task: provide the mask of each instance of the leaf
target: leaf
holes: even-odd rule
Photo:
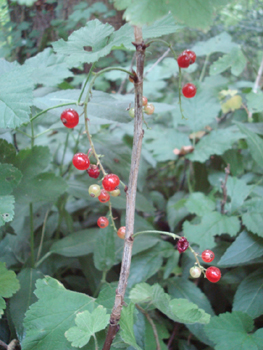
[[[241,49],[236,47],[232,49],[230,53],[225,55],[215,62],[210,66],[210,75],[215,75],[219,74],[223,72],[229,68],[231,68],[231,73],[236,76],[240,75],[244,69],[246,65],[246,59]]]
[[[11,193],[12,193],[13,189],[14,188],[18,185],[22,177],[22,173],[17,169],[10,164],[0,164],[0,194],[3,195],[7,195]]]
[[[249,195],[251,193],[254,186],[252,184],[251,186],[247,185],[245,181],[244,180],[229,176],[227,182],[227,195],[231,197],[231,202],[227,204],[227,210],[231,213],[238,209],[239,207],[243,205],[244,201]]]
[[[226,251],[217,264],[222,267],[235,266],[240,265],[246,263],[263,255],[263,240],[262,238],[246,232],[247,231],[243,231],[236,239]]]
[[[108,310],[110,313],[114,304],[116,293],[117,285],[118,287],[118,282],[111,282],[113,283],[108,283],[103,285],[98,297],[96,300],[96,303],[103,306],[108,309]],[[125,296],[125,301],[127,301],[126,298]]]
[[[87,310],[82,312],[77,313],[75,320],[76,326],[69,329],[65,334],[66,338],[70,341],[72,346],[81,348],[82,347],[89,343],[90,338],[95,335],[95,333],[100,331],[104,329],[108,324],[111,315],[107,315],[106,312],[107,310],[101,306],[99,306],[91,312]]]
[[[15,192],[15,196],[18,202],[23,204],[33,202],[45,201],[49,202],[53,202],[62,194],[66,191],[67,187],[66,181],[63,178],[52,173],[42,173],[30,179],[31,180],[27,182],[25,178]]]
[[[14,214],[14,204],[15,200],[13,196],[11,195],[7,195],[9,196],[0,196],[0,226],[2,226],[7,222],[9,222],[13,220]]]
[[[181,112],[179,108],[176,109],[174,113],[174,125],[177,126],[177,124],[184,124],[188,126],[190,130],[195,132],[200,130],[204,128],[211,123],[215,121],[217,116],[221,109],[219,101],[212,93],[212,91],[207,91],[206,89],[202,89],[200,92],[198,88],[197,95],[193,98],[189,99],[182,97],[182,107],[184,115],[187,120],[182,120]]]
[[[251,212],[253,213],[246,213],[242,215],[242,221],[246,228],[253,233],[259,235],[257,236],[263,237],[262,226],[263,228],[263,220],[262,213],[255,213]]]
[[[216,244],[214,240],[214,236],[224,234],[226,233],[232,236],[236,235],[238,232],[240,227],[240,223],[237,217],[232,216],[230,217],[221,214],[217,212],[211,212],[213,213],[208,213],[203,216],[200,224],[195,225],[190,223],[189,221],[185,221],[183,225],[184,234],[190,242],[196,243],[200,247],[200,251],[207,249],[213,248]]]
[[[253,319],[248,315],[238,311],[233,312],[221,314],[212,318],[209,324],[205,326],[205,330],[209,339],[211,339],[216,345],[215,350],[231,349],[232,350],[248,350],[246,349],[260,350],[262,349],[263,333],[263,329],[257,330],[254,334],[250,334],[253,329]]]
[[[83,63],[90,63],[98,61],[102,57],[108,55],[112,49],[122,47],[122,46],[131,48],[131,42],[133,38],[133,31],[130,25],[123,25],[118,31],[114,31],[114,29],[111,25],[102,23],[96,19],[87,22],[86,26],[75,31],[69,36],[68,41],[60,40],[52,44],[54,50],[60,55],[66,56],[66,62],[69,67],[75,67]]]
[[[173,196],[169,198],[166,209],[167,211],[167,217],[169,225],[172,231],[176,227],[179,222],[188,215],[188,211],[185,207],[186,199],[187,201],[185,192],[180,191],[176,192]]]
[[[192,48],[192,49],[196,54],[198,56],[210,55],[213,53],[218,52],[229,53],[233,48],[238,47],[236,43],[232,42],[232,38],[227,32],[223,32],[218,35],[211,38],[206,41],[197,42]]]
[[[122,309],[120,321],[120,335],[122,339],[125,343],[130,345],[137,350],[143,350],[137,345],[136,340],[134,334],[133,328],[134,320],[133,322],[135,305],[131,302],[126,308],[125,305]]]
[[[222,155],[224,152],[232,147],[232,144],[242,138],[242,134],[230,128],[227,128],[223,130],[214,130],[210,133],[202,138],[198,143],[195,148],[193,153],[186,157],[192,161],[197,161],[203,163],[212,155],[216,154],[217,155]]]
[[[176,23],[171,13],[169,13],[169,14],[160,19],[159,19],[149,26],[144,26],[142,27],[143,37],[144,39],[148,38],[152,38],[161,37],[161,36],[174,33],[184,28],[185,27],[181,25]]]
[[[1,116],[0,123],[0,128],[15,128],[20,126],[21,124],[29,122],[30,114],[30,106],[32,105],[33,97],[33,82],[30,76],[30,70],[26,69],[22,66],[17,66],[10,70],[0,76],[0,84],[1,88],[0,95],[0,112]]]
[[[5,302],[3,298],[9,298],[15,293],[16,293],[20,286],[18,280],[17,280],[15,272],[7,270],[5,266],[5,263],[0,262],[0,315],[2,315],[4,311],[3,311],[6,307]]]
[[[38,347],[38,350],[45,350],[49,348],[51,343],[54,349],[72,350],[74,349],[66,339],[64,334],[70,327],[74,326],[74,320],[77,313],[87,310],[91,313],[95,306],[94,299],[84,294],[74,292],[66,290],[60,282],[50,277],[47,277],[41,280],[37,280],[35,293],[39,300],[31,306],[25,317],[24,324],[26,335],[22,342],[22,346],[23,350],[34,350]]]
[[[14,324],[18,338],[21,342],[25,335],[23,323],[26,311],[28,310],[30,305],[37,301],[36,297],[33,293],[35,286],[36,280],[44,277],[41,272],[31,268],[24,268],[17,276],[18,280],[21,286],[20,290],[11,298],[10,303],[10,308],[12,320]]]
[[[235,95],[229,99],[221,105],[222,111],[223,113],[227,113],[231,111],[233,111],[232,112],[241,108],[242,104],[242,97],[239,95]]]
[[[257,113],[263,111],[263,93],[260,91],[259,91],[255,93],[253,92],[251,92],[246,95],[247,102],[247,106],[250,112],[255,113]]]
[[[37,54],[37,55],[26,60],[25,66],[30,68],[31,72],[31,77],[35,84],[41,84],[47,86],[55,86],[61,83],[65,78],[73,77],[73,73],[68,69],[63,56],[55,55],[50,47],[45,49],[45,50]]]
[[[215,203],[213,200],[206,196],[201,192],[195,192],[190,194],[185,204],[186,207],[190,213],[193,213],[199,216],[202,216],[209,212],[211,212],[215,210]]]
[[[13,163],[16,156],[16,151],[14,146],[3,139],[0,139],[0,163]]]
[[[247,136],[246,141],[252,157],[259,166],[259,167],[263,167],[263,140],[255,133],[251,131],[242,124],[238,122],[235,122],[236,126],[237,125],[241,132]]]
[[[94,250],[94,263],[96,268],[101,271],[107,271],[114,265],[115,259],[115,243],[114,239],[115,235],[115,231],[111,225],[110,224],[107,228],[101,229],[99,231],[96,238]]]
[[[93,252],[95,243],[99,230],[99,229],[94,228],[75,232],[52,244],[49,252],[54,253],[64,256],[69,257],[77,257],[87,255]]]
[[[255,271],[248,276],[240,283],[238,287],[234,298],[233,307],[233,311],[241,311],[247,314],[253,318],[257,318],[259,316],[263,313],[263,306],[262,302],[263,294],[263,273],[262,269],[258,269],[260,270]]]

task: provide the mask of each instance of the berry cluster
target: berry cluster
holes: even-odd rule
[[[152,103],[148,103],[148,101],[147,97],[143,96],[142,101],[143,108],[143,112],[148,115],[152,115],[154,112],[155,108],[153,104]],[[129,114],[131,118],[134,118],[135,114],[135,109],[133,108],[129,108]]]
[[[191,250],[194,254],[198,262],[196,264],[198,265],[193,266],[190,270],[190,275],[194,278],[199,278],[203,272],[204,275],[210,282],[215,283],[219,281],[221,277],[221,272],[219,268],[212,266],[206,269],[202,266],[199,263],[197,256],[197,254],[190,248]],[[181,237],[178,241],[176,246],[179,253],[181,253],[187,250],[189,246],[189,243],[185,237]],[[207,250],[203,251],[201,255],[202,260],[206,263],[211,263],[214,259],[215,255],[212,251],[207,249]]]
[[[120,180],[118,176],[114,174],[106,174],[102,180],[102,188],[97,184],[92,184],[89,188],[89,195],[94,198],[98,198],[101,203],[105,203],[109,201],[111,196],[116,197],[120,195],[120,190],[118,187],[120,183]],[[73,157],[72,162],[75,168],[82,171],[86,170],[89,176],[90,177],[96,179],[100,176],[100,170],[98,165],[90,163],[89,155],[84,153],[76,153]],[[62,112],[61,117],[60,117],[63,124],[68,128],[73,128],[78,125],[79,121],[79,116],[77,112],[73,109],[67,109]],[[102,216],[97,221],[97,225],[101,228],[105,228],[109,225],[109,221],[106,217]],[[125,227],[120,227],[116,234],[121,238],[124,239],[125,235]]]
[[[185,50],[179,55],[177,59],[178,65],[181,68],[188,68],[189,66],[190,65],[194,63],[196,59],[196,55],[193,51],[189,50]],[[182,94],[187,98],[191,98],[195,96],[196,94],[196,87],[195,85],[191,83],[188,83],[184,85],[182,89]]]

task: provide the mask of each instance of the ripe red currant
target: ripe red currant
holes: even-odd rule
[[[110,195],[107,191],[102,189],[100,195],[98,197],[99,201],[103,203],[108,202],[110,199]]]
[[[110,196],[115,197],[120,196],[121,193],[119,188],[115,189],[114,191],[110,191]]]
[[[66,126],[68,128],[74,128],[79,122],[79,114],[73,109],[67,109],[63,111],[60,117],[61,120],[65,127]]]
[[[119,228],[117,232],[117,234],[119,238],[124,239],[125,238],[125,234],[126,228],[127,227],[123,226]]]
[[[215,256],[215,255],[212,251],[207,249],[208,250],[203,251],[201,255],[203,261],[207,263],[209,263],[213,261]]]
[[[100,186],[96,184],[92,184],[89,188],[89,195],[94,198],[96,198],[100,195],[101,191],[101,190]]]
[[[134,118],[135,114],[135,112],[134,108],[130,108],[129,110],[129,114],[131,118]]]
[[[91,164],[89,168],[87,170],[88,175],[92,178],[96,178],[95,179],[99,177],[100,173],[99,167],[97,165],[93,164]]]
[[[206,270],[206,277],[210,282],[215,283],[219,281],[221,277],[221,272],[219,268],[212,266],[210,267]]]
[[[107,191],[111,191],[115,190],[118,185],[119,185],[120,181],[118,176],[114,174],[108,174],[103,178],[102,183],[103,188]]]
[[[148,115],[150,115],[154,113],[155,108],[153,104],[150,103],[148,104],[144,107],[144,112]]]
[[[196,55],[195,52],[194,52],[190,50],[185,50],[184,49],[183,54],[187,54],[189,56],[190,60],[190,65],[194,63],[196,59]]]
[[[181,237],[177,243],[177,249],[179,252],[180,253],[184,252],[189,247],[189,243],[185,237],[182,237],[182,239]]]
[[[145,106],[147,105],[148,101],[148,100],[144,95],[142,98],[142,105]]]
[[[97,225],[101,228],[106,228],[108,226],[109,222],[107,218],[102,216],[103,217],[99,217],[99,219],[97,221]]]
[[[184,85],[182,89],[182,91],[183,95],[187,98],[191,98],[195,96],[196,94],[196,86],[193,84],[189,83],[185,85]]]
[[[75,167],[79,170],[85,170],[89,168],[90,162],[90,161],[87,155],[83,153],[78,153],[74,155],[72,162]]]
[[[190,64],[190,58],[188,54],[187,53],[183,53],[179,55],[177,59],[178,65],[181,68],[188,68]]]
[[[194,278],[198,278],[200,277],[202,272],[201,273],[201,269],[197,266],[193,266],[195,267],[190,268],[190,275]]]

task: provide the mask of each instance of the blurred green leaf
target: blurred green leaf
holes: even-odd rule
[[[5,263],[0,262],[0,316],[2,315],[6,306],[3,298],[9,298],[15,293],[16,293],[20,286],[20,285],[16,277],[16,276],[15,272],[7,270],[5,266]]]
[[[241,49],[237,48],[233,48],[230,53],[225,55],[215,62],[210,66],[210,75],[215,75],[219,74],[223,72],[229,68],[231,68],[231,73],[236,76],[239,76],[245,68],[247,61]]]
[[[120,335],[122,339],[125,343],[130,345],[137,350],[143,350],[137,345],[136,340],[134,334],[133,326],[134,322],[134,316],[135,305],[131,302],[126,308],[125,305],[122,309],[120,323]]]
[[[13,163],[15,159],[16,155],[16,151],[14,146],[3,139],[0,139],[0,162],[3,163]]]
[[[169,198],[166,209],[167,211],[167,217],[170,228],[173,230],[179,222],[187,216],[189,212],[188,211],[185,206],[186,200],[187,202],[187,196],[185,192],[179,191],[180,192],[176,192],[173,196]]]
[[[3,195],[7,195],[11,193],[12,193],[13,189],[14,188],[18,185],[22,177],[22,173],[17,169],[10,164],[0,164],[0,194]]]
[[[0,226],[2,226],[7,222],[9,222],[13,220],[14,214],[14,204],[15,200],[14,196],[10,195],[6,195],[8,196],[0,196]]]
[[[233,42],[231,37],[227,32],[223,32],[218,35],[209,39],[206,41],[197,42],[192,48],[192,49],[196,54],[198,56],[210,55],[215,52],[218,52],[229,53],[232,49],[237,47],[237,44]]]
[[[199,216],[202,216],[209,212],[211,212],[215,210],[215,202],[211,199],[200,192],[195,192],[190,194],[185,204],[186,207],[190,213],[193,213]]]
[[[115,245],[114,238],[116,233],[110,223],[109,222],[109,226],[103,229],[100,229],[96,237],[95,245],[94,250],[94,263],[96,268],[101,271],[107,271],[114,265],[115,259]]]
[[[227,211],[231,213],[232,213],[236,210],[243,205],[244,201],[249,195],[251,193],[254,186],[252,185],[247,185],[245,181],[244,180],[229,176],[227,182],[226,186],[227,190],[227,194],[231,199],[230,203],[227,204]]]
[[[256,92],[258,93],[250,92],[250,93],[246,95],[247,102],[247,106],[250,112],[255,113],[262,112],[263,110],[263,93],[260,91]]]

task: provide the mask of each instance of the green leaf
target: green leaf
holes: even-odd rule
[[[14,146],[3,139],[0,139],[0,163],[13,163],[16,156],[16,150]]]
[[[250,185],[252,186],[247,185],[245,181],[244,180],[229,176],[227,182],[227,195],[231,197],[231,202],[227,204],[227,210],[231,213],[238,209],[239,207],[243,205],[244,201],[252,191],[252,190],[254,186]]]
[[[5,263],[0,262],[0,315],[2,315],[6,306],[3,298],[9,298],[15,293],[16,293],[20,286],[15,273],[12,271],[7,270],[5,266]]]
[[[178,223],[188,215],[188,211],[185,207],[186,199],[187,201],[185,192],[180,191],[176,192],[173,196],[169,198],[166,209],[167,211],[167,215],[168,223],[172,231],[174,229]]]
[[[211,90],[210,92],[205,89],[200,90],[202,91],[197,91],[197,95],[193,98],[189,99],[182,97],[182,107],[184,115],[187,120],[182,119],[181,113],[179,108],[176,109],[174,113],[174,125],[177,126],[177,124],[184,124],[188,126],[191,131],[198,131],[204,128],[211,123],[214,122],[220,111],[221,107],[218,99],[212,95]],[[202,140],[198,143],[197,148]]]
[[[52,244],[49,252],[54,253],[64,256],[69,257],[77,257],[87,255],[94,251],[94,246],[99,230],[99,229],[94,228],[92,229],[88,229],[73,233],[56,242]]]
[[[209,323],[210,319],[210,315],[209,315],[203,310],[198,308],[197,304],[192,303],[185,299],[175,299],[171,300],[170,305],[173,314],[172,318],[170,315],[170,318],[177,322],[189,324],[196,323],[196,322],[200,323],[205,324]]]
[[[237,141],[243,137],[241,133],[234,130],[234,129],[227,128],[223,130],[214,130],[210,133],[202,138],[198,143],[195,148],[193,153],[186,157],[192,161],[197,161],[203,163],[212,155],[221,155],[227,150],[231,148],[233,143]]]
[[[123,307],[121,314],[120,323],[120,335],[122,339],[125,343],[130,345],[137,350],[143,350],[137,344],[135,339],[133,327],[134,321],[133,322],[134,317],[134,313],[135,305],[131,302],[127,307]]]
[[[262,213],[255,213],[251,212],[253,213],[246,213],[242,215],[242,221],[246,228],[253,233],[259,235],[257,236],[263,237],[262,226],[263,228],[263,220]]]
[[[16,2],[20,5],[24,5],[29,7],[33,5],[36,1],[37,0],[15,0],[15,2]]]
[[[72,346],[81,348],[88,343],[91,337],[95,335],[95,333],[101,330],[105,329],[108,324],[111,315],[107,315],[106,312],[107,310],[101,306],[99,306],[91,312],[87,310],[82,312],[77,313],[75,320],[76,326],[69,329],[65,334],[66,338],[70,341]]]
[[[183,225],[184,234],[191,243],[195,243],[199,246],[201,251],[205,249],[213,248],[216,244],[214,240],[214,236],[223,234],[228,233],[231,237],[237,234],[240,227],[240,223],[237,217],[230,217],[221,214],[217,212],[211,212],[213,213],[208,213],[203,216],[200,224],[195,225],[190,223],[189,221],[185,221]]]
[[[237,47],[237,44],[232,42],[232,38],[227,32],[223,32],[218,35],[209,39],[206,41],[197,42],[192,48],[192,49],[196,54],[198,56],[210,55],[213,53],[218,52],[229,53],[233,48]]]
[[[263,314],[263,306],[262,302],[263,294],[263,272],[261,268],[248,276],[240,283],[238,287],[234,298],[233,307],[233,311],[241,311],[247,314],[253,318],[255,318]]]
[[[94,299],[86,295],[66,290],[60,282],[50,277],[47,277],[41,280],[37,280],[35,293],[39,300],[31,306],[25,317],[24,324],[26,335],[22,343],[23,350],[34,350],[38,347],[38,350],[45,350],[49,348],[51,343],[54,349],[72,350],[74,349],[66,339],[64,334],[70,327],[74,326],[74,321],[77,313],[87,310],[91,313],[95,306]]]
[[[17,169],[10,164],[0,164],[0,194],[3,195],[7,195],[11,193],[12,193],[13,189],[18,185],[22,177],[22,173]]]
[[[255,133],[251,131],[242,124],[237,122],[234,123],[237,125],[241,132],[247,136],[246,141],[252,157],[259,166],[259,167],[263,167],[263,140]]]
[[[193,213],[199,216],[202,216],[209,212],[211,212],[215,210],[215,202],[201,192],[195,192],[190,194],[185,204],[186,207],[190,213]]]
[[[263,240],[262,238],[246,232],[247,231],[243,231],[236,239],[226,251],[219,261],[218,265],[223,267],[240,265],[246,263],[263,255]]]
[[[7,195],[9,196],[0,196],[0,226],[2,226],[7,222],[9,222],[13,220],[14,214],[14,204],[15,200],[13,196],[11,195]]]
[[[247,102],[247,106],[250,112],[255,113],[257,113],[263,111],[263,93],[260,91],[259,91],[255,93],[254,92],[250,92],[250,93],[246,95]]]
[[[259,330],[253,334],[250,333],[253,329],[253,319],[248,315],[238,311],[233,312],[221,314],[212,318],[209,324],[205,326],[205,330],[209,339],[211,339],[216,345],[215,350],[231,349],[232,350],[248,350],[246,349],[260,350],[262,349],[263,333],[263,329]]]
[[[50,47],[45,49],[45,50],[39,53],[35,56],[26,60],[25,66],[30,68],[31,72],[32,79],[35,84],[41,84],[47,86],[55,86],[61,83],[65,78],[73,77],[73,73],[68,69],[63,56],[55,55]]]
[[[115,242],[114,238],[116,233],[111,225],[110,224],[107,228],[101,229],[100,228],[99,232],[96,237],[96,241],[94,251],[94,263],[96,268],[101,271],[107,271],[114,265],[115,259]]]
[[[28,310],[30,305],[37,301],[36,297],[33,293],[35,286],[36,280],[44,277],[41,272],[31,268],[24,268],[17,276],[18,280],[21,286],[20,290],[11,298],[10,303],[10,308],[12,320],[14,324],[18,338],[21,342],[25,335],[23,323],[26,311]]]
[[[96,298],[96,303],[103,306],[109,310],[110,313],[114,304],[116,294],[116,290],[118,285],[118,282],[113,282],[111,283],[104,284],[101,290],[97,299]],[[126,296],[125,299],[126,301]]]
[[[20,126],[21,124],[29,122],[30,114],[30,106],[32,105],[33,95],[33,82],[30,76],[30,70],[26,69],[22,66],[18,66],[13,69],[5,73],[0,76],[0,84],[1,88],[0,95],[0,112],[1,116],[0,123],[0,128],[15,128]]]
[[[75,31],[69,36],[68,41],[60,40],[52,44],[53,48],[58,54],[66,56],[66,62],[69,67],[75,67],[83,63],[89,63],[98,61],[98,59],[107,55],[115,48],[120,48],[123,44],[123,46],[131,48],[131,42],[133,38],[133,31],[131,26],[127,24],[123,26],[117,31],[115,32],[113,27],[108,24],[104,24],[96,19],[91,21],[87,22],[86,26]]]
[[[210,75],[216,75],[221,73],[231,67],[231,73],[236,76],[240,75],[244,69],[246,65],[246,59],[243,53],[240,48],[233,48],[230,53],[225,55],[215,62],[210,66]]]
[[[160,36],[171,34],[176,32],[184,28],[184,26],[175,23],[175,19],[170,12],[169,14],[158,20],[153,23],[152,25],[148,26],[144,26],[142,27],[143,37],[144,39],[151,38],[162,37]]]

